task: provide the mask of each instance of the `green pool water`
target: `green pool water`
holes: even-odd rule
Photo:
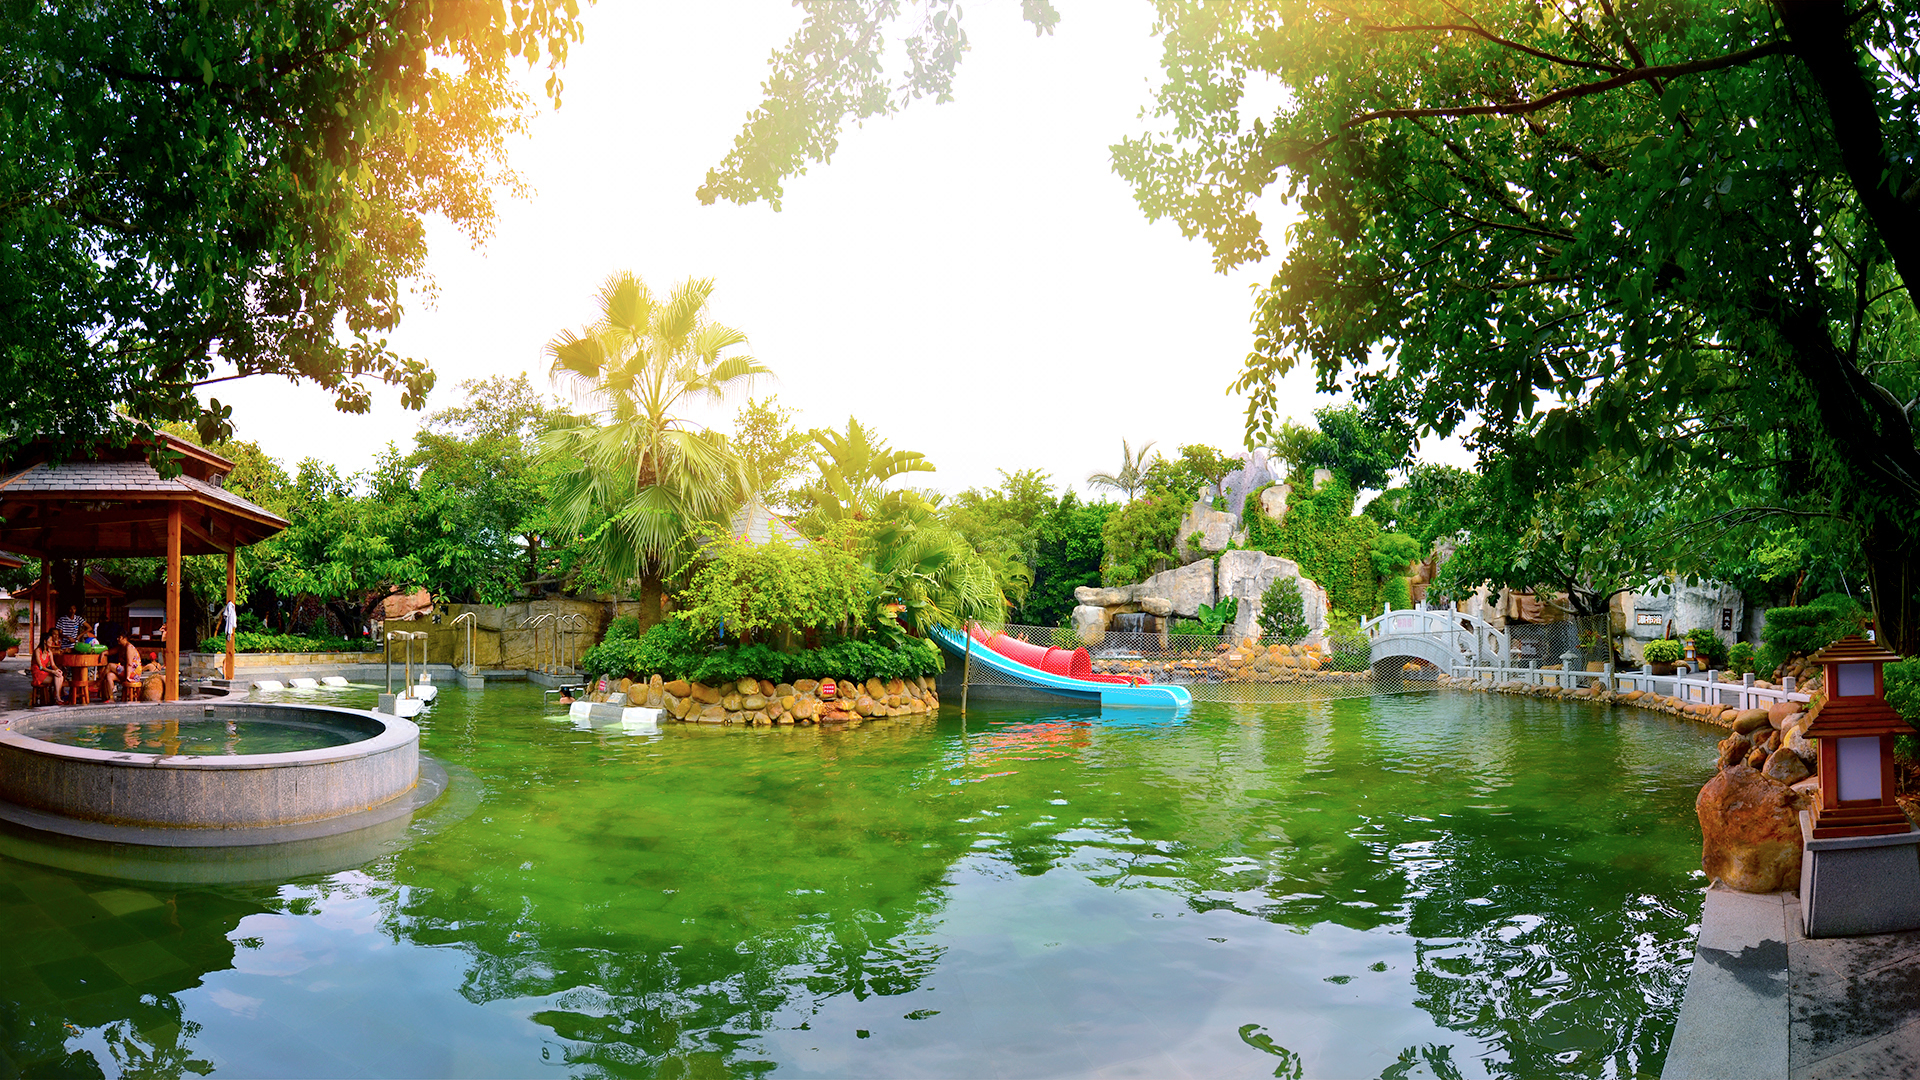
[[[337,872],[241,885],[183,886],[117,879],[98,853],[60,869],[0,853],[0,1074],[308,1076],[1548,1076],[1658,1075],[1678,1009],[1701,901],[1692,801],[1711,758],[1711,733],[1677,720],[1579,705],[1439,692],[1298,706],[1198,706],[1183,720],[1008,706],[836,731],[668,726],[659,736],[583,731],[543,707],[538,689],[512,685],[469,694],[448,687],[421,721],[425,750],[450,766],[455,787],[382,856]],[[370,704],[372,691],[346,691],[328,703]]]
[[[270,721],[209,719],[196,715],[185,719],[119,723],[88,723],[59,727],[37,722],[28,734],[43,741],[109,751],[161,755],[260,755],[326,748],[364,739],[368,735],[323,724],[283,720]]]

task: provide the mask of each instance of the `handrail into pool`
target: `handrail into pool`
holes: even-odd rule
[[[1131,686],[1083,680],[1057,675],[1028,666],[985,647],[971,650],[971,663],[984,665],[1010,679],[1053,693],[1099,703],[1104,706],[1168,708],[1190,706],[1193,698],[1185,687],[1167,684]],[[934,641],[952,655],[959,656],[966,654],[966,642],[957,631],[935,626],[929,633]]]

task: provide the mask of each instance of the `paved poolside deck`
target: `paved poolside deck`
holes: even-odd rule
[[[1745,894],[1716,885],[1706,893],[1696,956],[1662,1076],[1671,1080],[1699,1077],[1920,1077],[1920,931],[1849,938],[1808,939],[1803,936],[1800,906],[1795,893]]]

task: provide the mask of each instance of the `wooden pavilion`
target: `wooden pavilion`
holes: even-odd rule
[[[42,559],[41,596],[50,591],[48,560],[166,556],[165,620],[171,636],[165,652],[165,699],[174,700],[178,695],[182,630],[178,614],[182,557],[224,553],[227,557],[227,602],[235,600],[237,550],[281,532],[290,523],[221,486],[235,463],[183,439],[156,431],[121,448],[103,448],[85,459],[60,461],[51,440],[30,438],[0,449],[0,548]],[[164,478],[148,459],[153,450],[177,457],[180,472]],[[232,640],[229,636],[225,671],[230,679],[233,672]]]

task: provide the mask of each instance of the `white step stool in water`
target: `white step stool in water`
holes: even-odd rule
[[[411,696],[430,703],[437,697],[438,687],[426,681],[426,676],[422,675],[422,682],[409,688],[408,692]]]
[[[340,676],[328,676],[320,679],[319,681],[322,686],[331,687],[345,687],[349,685],[347,678]]]
[[[609,702],[598,703],[577,701],[569,707],[569,717],[579,726],[602,730],[621,730],[636,734],[658,733],[658,721],[662,711],[658,708],[631,707]]]
[[[317,688],[318,684],[316,680],[312,678],[294,678],[289,680],[288,684],[291,688],[302,689],[312,689]]]
[[[260,680],[252,684],[253,689],[268,691],[278,691],[287,688],[280,681],[274,680]]]

